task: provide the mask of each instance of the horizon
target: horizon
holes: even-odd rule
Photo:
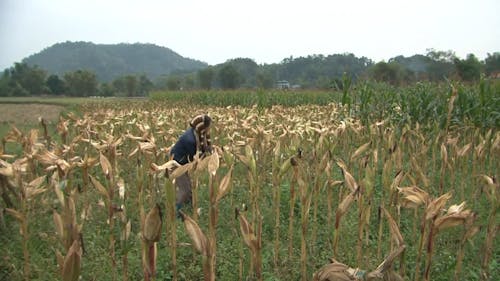
[[[458,56],[454,50],[438,50],[430,48],[424,53],[417,53],[409,55],[404,55],[398,54],[390,57],[386,60],[380,60],[378,61],[366,56],[360,55],[350,52],[337,53],[325,54],[310,54],[302,56],[291,56],[282,58],[280,61],[267,63],[261,63],[249,57],[239,57],[229,58],[222,62],[218,64],[222,64],[230,60],[241,58],[246,59],[251,59],[259,65],[272,64],[279,64],[283,62],[283,60],[290,58],[294,59],[301,58],[305,58],[311,56],[321,55],[325,56],[351,54],[358,58],[364,57],[371,60],[374,63],[387,62],[391,59],[401,56],[407,58],[412,57],[418,55],[426,56],[428,52],[426,52],[431,50],[438,51],[450,51],[455,54],[456,57],[460,59],[464,59],[470,54],[474,54],[479,61],[483,61],[488,56],[480,57],[475,54],[471,53],[467,54],[463,57]],[[147,42],[137,42],[101,43],[97,43],[90,41],[66,41],[62,42],[57,42],[51,45],[46,47],[39,51],[32,54],[26,56],[20,60],[15,62],[11,65],[0,69],[6,70],[14,66],[15,63],[22,63],[23,60],[27,58],[38,54],[54,46],[59,44],[70,43],[88,43],[96,45],[101,45],[114,46],[123,44],[126,45],[133,45],[137,44],[142,45],[153,45],[157,47],[164,48],[168,49],[184,58],[199,61],[203,63],[206,63],[210,66],[215,66],[216,64],[209,64],[208,62],[201,60],[197,58],[193,58],[184,56],[180,53],[166,46],[162,46],[155,43]],[[496,51],[488,54],[492,54],[500,52],[500,51]]]
[[[500,50],[500,16],[500,2],[495,0],[459,1],[444,0],[436,2],[431,0],[411,1],[382,0],[377,2],[358,0],[337,3],[332,1],[312,0],[306,3],[299,1],[265,1],[241,2],[218,0],[209,2],[193,0],[178,2],[168,2],[156,0],[136,1],[83,1],[3,0],[0,4],[0,40],[3,44],[0,50],[0,69],[5,69],[57,43],[81,41],[97,44],[142,43],[168,48],[182,56],[215,65],[236,58],[249,58],[260,64],[280,63],[284,58],[351,53],[358,57],[367,57],[375,62],[386,61],[397,56],[425,55],[428,49],[439,51],[453,51],[457,57],[463,58],[472,53],[480,60]]]

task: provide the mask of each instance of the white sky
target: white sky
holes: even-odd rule
[[[325,1],[317,0],[295,1],[250,0],[246,1],[228,0],[167,0],[161,1],[139,0],[0,0],[0,70],[10,67],[24,58],[56,43],[68,41],[88,41],[107,44],[124,43],[151,43],[169,48],[182,56],[197,59],[213,65],[233,58],[242,57],[254,59],[258,64],[280,62],[287,57],[297,57],[318,54],[328,55],[349,52],[359,57],[364,56],[376,61],[385,60],[398,55],[410,56],[416,54],[425,54],[428,48],[454,51],[461,59],[471,52],[483,60],[488,53],[500,51],[500,0],[361,0]]]

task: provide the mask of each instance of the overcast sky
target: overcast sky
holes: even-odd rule
[[[251,58],[259,64],[280,62],[287,57],[297,57],[318,54],[328,55],[349,52],[359,57],[364,56],[376,61],[386,60],[397,55],[425,54],[428,48],[439,50],[453,50],[461,59],[471,52],[483,60],[488,53],[500,52],[500,0],[365,0],[323,1],[317,0],[297,1],[249,0],[245,1],[229,0],[177,0],[173,1],[125,0],[0,0],[0,70],[9,67],[25,58],[59,42],[72,41],[87,41],[106,44],[125,43],[151,43],[169,48],[183,56],[203,61],[213,65],[238,57]]]

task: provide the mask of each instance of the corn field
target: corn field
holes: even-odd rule
[[[478,112],[492,120],[486,127],[477,123],[482,119],[465,110],[470,96],[452,88],[444,90],[438,113],[412,112],[424,105],[421,99],[411,108],[395,98],[383,105],[375,96],[395,97],[372,88],[360,87],[352,103],[330,102],[320,105],[283,106],[257,102],[254,106],[232,105],[211,105],[162,101],[89,103],[81,106],[79,113],[64,113],[56,124],[49,124],[43,119],[30,130],[22,131],[13,126],[2,138],[0,154],[0,224],[1,242],[0,279],[5,280],[494,280],[500,275],[500,252],[496,235],[498,230],[500,133],[493,113]],[[169,150],[194,115],[207,112],[213,119],[212,137],[215,148],[212,154],[181,167],[169,158]],[[189,173],[193,182],[193,203],[175,212],[175,178],[185,171]],[[487,93],[498,101],[498,91],[489,89]],[[468,116],[462,124],[456,120],[460,114]]]

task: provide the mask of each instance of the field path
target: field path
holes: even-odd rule
[[[64,108],[65,107],[57,105],[41,104],[27,104],[25,103],[21,104],[10,103],[6,104],[0,104],[0,123],[29,124],[38,122],[38,118],[41,117],[50,122],[54,122],[58,120],[59,115]]]

